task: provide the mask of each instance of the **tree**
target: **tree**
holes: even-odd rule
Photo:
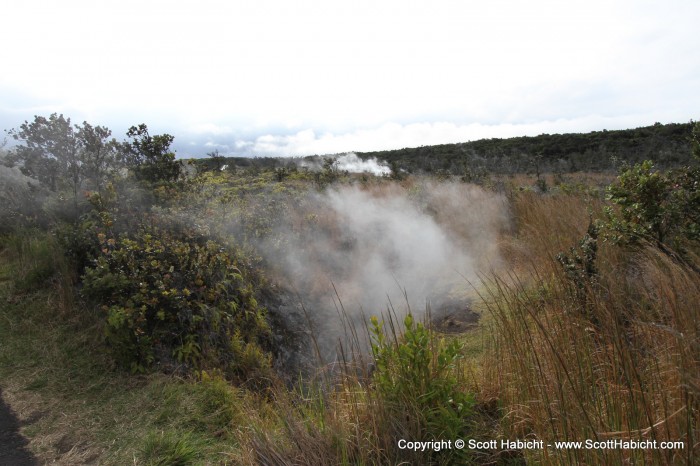
[[[36,179],[44,184],[52,191],[57,191],[60,187],[61,182],[67,182],[73,185],[75,192],[81,180],[81,173],[78,155],[79,149],[79,143],[69,118],[53,113],[48,119],[41,116],[35,116],[34,121],[30,123],[26,121],[17,129],[11,129],[8,133],[13,139],[25,143],[16,147],[12,156],[13,162],[19,162],[21,171],[26,175]]]
[[[110,173],[119,168],[118,155],[118,151],[119,145],[115,138],[109,139],[112,133],[108,128],[101,126],[93,126],[85,121],[81,127],[76,126],[77,131],[77,135],[82,147],[81,155],[82,167],[85,178],[91,183],[93,188],[100,192],[105,181]]]
[[[217,149],[213,151],[206,154],[208,155],[213,162],[214,169],[217,171],[221,171],[224,166],[225,162],[225,156],[221,155],[218,149]]]
[[[167,181],[174,181],[178,179],[181,173],[181,164],[175,160],[175,154],[169,149],[174,139],[173,135],[166,134],[150,136],[146,123],[128,128],[127,135],[132,140],[124,142],[122,158],[127,167],[131,168],[138,179],[150,182]]]
[[[32,122],[25,121],[18,129],[12,129],[7,132],[14,140],[22,142],[14,150],[9,158],[12,165],[17,165],[22,173],[37,180],[54,192],[64,189],[70,189],[77,212],[78,194],[86,183],[93,189],[100,189],[109,172],[117,167],[117,142],[113,139],[109,140],[112,131],[103,126],[93,126],[86,122],[81,125],[71,125],[71,120],[53,112],[49,117],[35,116]]]

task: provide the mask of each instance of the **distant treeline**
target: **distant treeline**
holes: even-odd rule
[[[592,171],[613,171],[622,163],[634,164],[646,160],[652,160],[658,168],[673,168],[691,163],[690,139],[693,123],[656,124],[633,129],[570,134],[544,134],[532,137],[517,137],[505,139],[484,139],[471,142],[418,147],[395,150],[357,153],[363,159],[374,157],[411,172],[440,173],[459,175],[482,172],[504,174],[529,172],[534,173]]]
[[[361,159],[376,158],[387,163],[392,168],[412,173],[445,174],[476,177],[486,174],[542,173],[597,172],[615,171],[624,163],[632,165],[647,160],[652,160],[657,168],[666,169],[692,164],[690,137],[694,122],[665,124],[657,123],[651,126],[622,130],[604,130],[587,133],[547,134],[532,137],[494,138],[462,143],[435,145],[384,151],[356,152]],[[309,165],[321,165],[319,160],[323,156],[292,157],[227,157],[211,152],[209,157],[192,161],[201,169],[208,170],[225,169],[234,170],[238,168],[263,170],[298,167],[303,160]]]

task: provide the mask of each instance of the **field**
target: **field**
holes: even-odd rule
[[[290,166],[214,167],[192,161],[178,177],[150,179],[159,170],[123,171],[100,180],[93,189],[56,196],[48,190],[6,192],[0,266],[0,389],[28,441],[27,450],[43,463],[78,464],[696,464],[700,455],[700,291],[697,168],[669,172],[639,165],[613,173],[548,173],[482,176],[471,181],[449,174],[411,174],[395,170],[384,176],[347,173],[330,162],[316,169]],[[674,442],[671,448],[615,448],[615,444]],[[555,442],[597,441],[598,448],[559,447]],[[458,438],[467,442],[465,449],[454,448]]]

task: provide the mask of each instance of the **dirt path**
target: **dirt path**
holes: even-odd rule
[[[30,453],[26,447],[28,442],[19,432],[20,423],[15,415],[2,398],[2,391],[0,388],[0,465],[23,466],[38,465],[39,463],[35,456]]]

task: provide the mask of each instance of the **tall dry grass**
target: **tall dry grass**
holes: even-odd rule
[[[514,205],[519,233],[505,242],[511,250],[511,272],[486,278],[485,299],[494,318],[493,354],[485,377],[504,404],[504,428],[510,438],[535,438],[547,441],[628,440],[684,441],[684,449],[649,449],[537,450],[529,452],[531,459],[547,464],[624,464],[648,462],[652,464],[697,464],[700,454],[698,432],[700,414],[700,276],[650,245],[634,251],[626,250],[599,240],[596,258],[597,273],[573,279],[556,259],[556,253],[570,251],[585,234],[590,221],[600,210],[600,201],[574,196],[540,196],[530,193],[515,196]]]
[[[250,456],[236,459],[243,463],[287,465],[368,464],[416,464],[426,465],[461,464],[494,464],[498,457],[490,450],[475,451],[452,449],[418,451],[400,448],[399,440],[418,441],[468,439],[486,440],[492,437],[493,413],[486,412],[480,404],[472,401],[468,371],[464,361],[460,356],[450,360],[450,341],[437,337],[420,324],[401,323],[392,308],[383,317],[384,327],[367,328],[367,332],[377,336],[380,330],[385,337],[381,342],[375,338],[376,368],[365,364],[368,356],[362,353],[358,334],[349,335],[350,347],[340,349],[341,359],[338,365],[316,378],[317,384],[301,381],[295,390],[272,390],[277,421],[272,423],[254,422],[257,427],[253,433],[239,439]],[[465,401],[463,409],[451,412],[450,402]]]

